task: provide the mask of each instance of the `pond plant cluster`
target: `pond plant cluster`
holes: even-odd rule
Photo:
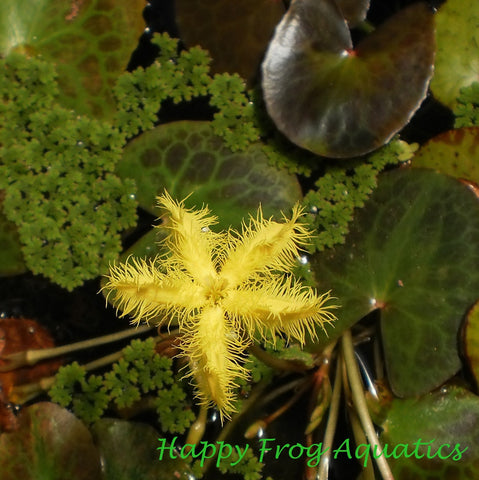
[[[479,200],[479,6],[476,0],[449,0],[434,3],[333,0],[221,0],[89,1],[7,0],[0,4],[0,292],[0,480],[59,479],[275,478],[338,479],[473,479],[479,471]]]

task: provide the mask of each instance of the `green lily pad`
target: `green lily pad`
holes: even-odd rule
[[[479,302],[476,302],[467,315],[464,327],[463,343],[464,349],[464,355],[466,360],[473,375],[477,385],[479,385]]]
[[[412,479],[437,480],[450,479],[465,480],[479,477],[479,439],[477,434],[479,427],[479,397],[464,389],[454,386],[448,386],[417,399],[394,399],[385,421],[380,439],[382,444],[387,444],[388,461],[396,480],[408,480]],[[395,451],[397,459],[391,455]],[[408,459],[406,453],[412,455]]]
[[[252,145],[242,152],[233,152],[225,146],[224,141],[213,133],[213,129],[210,122],[181,121],[166,124],[144,133],[129,143],[125,149],[123,157],[117,166],[117,172],[121,177],[135,179],[137,186],[137,199],[141,207],[157,216],[156,197],[166,189],[171,195],[180,200],[193,193],[185,203],[189,206],[207,204],[219,220],[218,228],[239,227],[242,219],[249,213],[255,213],[261,202],[265,216],[269,216],[289,208],[297,201],[301,199],[301,191],[296,177],[284,171],[280,171],[268,164],[268,159],[260,144]]]
[[[263,87],[267,110],[278,128],[292,141],[298,145],[320,155],[339,158],[362,155],[383,145],[407,123],[426,95],[427,87],[433,71],[434,45],[433,13],[421,2],[400,11],[379,27],[354,49],[345,19],[333,0],[305,0],[294,2],[278,26],[263,63]]]
[[[93,442],[91,435],[85,425],[67,410],[55,404],[47,402],[40,402],[24,409],[18,419],[20,428],[12,433],[3,433],[0,437],[0,480],[57,480],[61,479],[82,480],[98,480],[102,479],[99,453]]]
[[[479,32],[478,28],[479,22],[479,3],[475,0],[449,0],[441,6],[435,17],[437,49],[436,55],[434,76],[431,82],[431,89],[435,97],[450,108],[454,107],[461,88],[471,85],[475,81],[479,81]]]
[[[440,134],[432,139],[420,148],[412,160],[412,166],[431,168],[454,177],[466,179],[479,184],[479,127],[470,127],[451,130]]]
[[[192,478],[191,470],[184,460],[178,458],[172,459],[166,453],[160,461],[157,449],[160,445],[159,439],[161,435],[152,427],[148,425],[121,420],[103,419],[96,422],[92,429],[101,454],[104,475],[103,480],[153,480],[188,479]]]
[[[473,192],[460,182],[450,177],[430,170],[412,169],[398,169],[379,176],[378,186],[365,206],[357,212],[345,245],[315,256],[312,260],[312,266],[318,281],[318,291],[331,290],[341,308],[337,313],[338,320],[333,327],[326,327],[330,338],[321,337],[321,345],[336,338],[371,311],[380,310],[383,346],[389,381],[393,392],[399,396],[415,395],[427,392],[441,384],[457,372],[461,365],[457,350],[457,335],[459,326],[466,311],[477,298],[479,290],[479,203]]]
[[[64,104],[82,114],[92,114],[98,117],[111,117],[116,108],[111,91],[116,79],[126,68],[131,54],[138,44],[138,40],[145,27],[142,12],[145,6],[144,0],[131,0],[123,3],[112,0],[66,1],[60,0],[3,0],[0,4],[0,55],[4,56],[14,49],[41,55],[44,59],[55,63]]]
[[[27,270],[24,261],[17,229],[15,224],[9,221],[1,210],[0,213],[0,244],[2,247],[0,250],[0,276],[8,276],[23,273]]]
[[[176,19],[181,37],[187,46],[200,45],[208,50],[213,58],[212,71],[219,73],[225,72],[238,73],[245,79],[250,80],[256,75],[263,54],[277,24],[286,10],[281,1],[261,0],[243,0],[239,3],[228,0],[175,0]]]

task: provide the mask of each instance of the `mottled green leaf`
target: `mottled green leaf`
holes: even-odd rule
[[[213,57],[212,71],[219,73],[225,72],[238,73],[244,78],[250,80],[256,75],[264,51],[276,25],[280,20],[285,10],[282,2],[273,0],[243,0],[239,3],[229,0],[175,0],[176,18],[182,40],[189,46],[200,45],[208,50]]]
[[[55,404],[47,402],[40,402],[24,409],[18,419],[20,428],[12,433],[3,433],[0,437],[0,480],[58,480],[62,479],[81,480],[102,480],[99,453],[86,426],[69,411]]]
[[[450,108],[454,107],[461,88],[468,86],[475,81],[479,81],[479,3],[475,0],[449,0],[441,6],[435,17],[437,50],[434,76],[431,82],[431,89],[435,97]]]
[[[198,122],[182,121],[163,125],[144,133],[129,143],[125,149],[123,157],[116,169],[121,178],[134,178],[138,187],[137,199],[141,207],[155,215],[159,213],[156,207],[156,197],[166,189],[174,197],[180,200],[192,194],[185,203],[189,207],[207,204],[220,221],[218,228],[237,227],[248,213],[255,213],[261,202],[266,217],[285,209],[285,211],[301,197],[301,191],[296,177],[270,166],[266,155],[259,144],[253,144],[241,152],[233,152],[225,146],[224,140],[214,134],[210,122]]]
[[[333,0],[295,0],[277,28],[263,63],[263,89],[268,112],[278,128],[293,142],[320,155],[332,157],[353,157],[372,151],[385,143],[407,123],[426,95],[428,83],[432,73],[434,50],[433,14],[422,2],[403,9],[380,26],[353,49],[349,30],[343,16]]]
[[[464,327],[463,344],[464,355],[466,360],[473,375],[477,385],[479,385],[479,302],[476,302],[472,308],[469,311],[467,315]]]
[[[477,434],[479,427],[479,397],[460,387],[448,386],[417,399],[394,399],[384,423],[380,441],[387,446],[384,455],[389,457],[388,461],[396,480],[442,480],[446,479],[463,480],[479,478],[479,439]]]
[[[159,440],[160,434],[152,427],[148,425],[120,420],[108,419],[101,419],[92,427],[102,458],[104,475],[102,480],[153,480],[188,479],[192,478],[190,470],[185,461],[179,458],[171,459],[166,449],[163,455],[163,459],[159,460],[159,453],[157,449],[162,444]]]
[[[427,167],[447,174],[457,178],[467,179],[479,184],[479,127],[470,127],[451,130],[440,134],[432,139],[420,148],[413,158],[411,163],[415,167]]]
[[[476,299],[479,291],[479,202],[471,191],[455,179],[430,170],[412,169],[398,169],[379,176],[378,187],[362,209],[357,212],[345,245],[315,256],[312,263],[318,282],[319,291],[331,290],[341,308],[337,311],[338,320],[334,327],[326,327],[330,339],[321,338],[321,344],[331,341],[371,311],[380,309],[382,338],[389,381],[394,392],[400,396],[424,393],[441,384],[456,372],[461,366],[457,350],[457,332],[465,312]]]
[[[114,103],[111,90],[116,78],[125,70],[132,52],[138,43],[138,39],[145,27],[142,11],[145,6],[144,0],[134,0],[118,2],[114,0],[37,0],[33,2],[29,0],[3,0],[0,4],[0,54],[5,55],[14,49],[41,55],[44,60],[55,62],[60,86],[65,105],[83,114],[92,114],[99,117],[110,117],[114,111]]]

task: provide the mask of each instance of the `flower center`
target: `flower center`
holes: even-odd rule
[[[204,291],[205,295],[209,302],[214,304],[218,304],[225,295],[225,292],[228,282],[227,280],[218,276],[208,276],[204,284]]]

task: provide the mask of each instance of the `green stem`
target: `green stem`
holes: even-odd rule
[[[326,429],[323,441],[323,449],[325,452],[321,457],[317,478],[319,480],[327,480],[329,475],[329,467],[331,458],[332,448],[338,418],[341,394],[342,386],[341,374],[342,366],[342,360],[339,356],[336,368],[334,384]]]
[[[9,397],[14,403],[23,404],[41,394],[49,390],[55,381],[55,376],[51,376],[49,377],[44,377],[38,381],[13,387]],[[108,355],[83,365],[83,368],[87,371],[99,368],[105,366],[114,362],[121,358],[123,351],[121,350]]]
[[[353,408],[349,407],[348,410],[348,417],[350,421],[356,445],[365,445],[367,442],[367,440],[356,412]],[[372,462],[368,462],[364,468],[362,473],[361,480],[375,480],[374,468]]]
[[[2,357],[2,359],[9,362],[5,365],[0,367],[0,372],[10,371],[23,366],[31,366],[40,361],[81,350],[98,346],[117,341],[144,333],[155,327],[143,326],[136,328],[132,328],[111,334],[58,347],[34,350],[29,350],[18,352]]]
[[[347,371],[348,379],[350,386],[355,407],[361,422],[364,431],[373,451],[381,452],[382,449],[368,410],[358,366],[355,359],[352,337],[350,330],[346,330],[342,337],[342,348]],[[384,480],[395,480],[386,459],[382,454],[376,460],[378,468]]]

